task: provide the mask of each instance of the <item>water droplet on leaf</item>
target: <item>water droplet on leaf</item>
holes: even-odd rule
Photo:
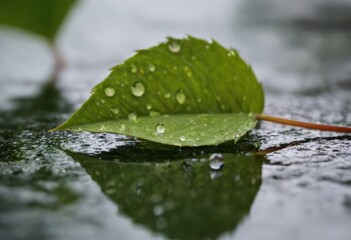
[[[119,114],[119,108],[112,108],[110,109],[112,113],[116,115]]]
[[[186,137],[183,135],[179,137],[179,140],[183,142],[186,140]]]
[[[150,72],[154,72],[156,68],[152,63],[150,63],[148,68]]]
[[[171,52],[176,53],[177,53],[181,50],[181,46],[180,43],[179,43],[175,41],[171,41],[173,42],[169,43],[168,48]]]
[[[128,119],[131,121],[136,122],[137,120],[137,114],[136,113],[132,113],[128,115]]]
[[[156,132],[159,134],[163,134],[165,132],[165,128],[163,124],[157,124],[156,128]]]
[[[146,109],[149,110],[153,107],[152,106],[151,104],[146,104]]]
[[[176,92],[175,97],[176,99],[179,104],[184,104],[184,103],[186,99],[186,97],[182,89],[180,89]]]
[[[111,97],[113,97],[115,94],[115,90],[114,89],[110,87],[106,87],[104,91],[106,96]]]
[[[222,168],[224,164],[223,161],[223,155],[218,153],[213,153],[209,158],[209,165],[212,170],[218,170]]]
[[[131,73],[136,73],[138,70],[139,69],[135,66],[137,65],[132,64],[131,67]]]
[[[138,81],[139,82],[134,82],[132,86],[131,87],[131,91],[133,95],[137,97],[141,97],[145,92],[146,87],[145,86],[142,82]]]

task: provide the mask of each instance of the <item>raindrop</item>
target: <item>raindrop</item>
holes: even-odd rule
[[[183,142],[186,140],[186,137],[183,135],[179,137],[179,140]]]
[[[154,72],[156,68],[152,63],[150,63],[148,68],[150,72]]]
[[[131,67],[131,73],[136,73],[138,70],[139,69],[135,66],[137,65],[132,64]]]
[[[131,113],[128,115],[128,119],[131,121],[135,121],[133,122],[137,121],[137,117],[136,113]]]
[[[218,170],[222,168],[224,164],[223,161],[223,155],[218,153],[213,153],[209,158],[209,165],[212,170]]]
[[[110,110],[112,113],[116,115],[119,114],[119,108],[111,108]]]
[[[156,127],[156,132],[159,134],[163,134],[165,132],[165,128],[163,124],[157,124]]]
[[[186,98],[185,94],[184,94],[183,90],[179,89],[176,93],[175,95],[176,99],[179,104],[183,104],[185,102]]]
[[[131,87],[131,91],[133,95],[137,97],[141,97],[145,92],[146,87],[145,86],[142,82],[138,81],[139,82],[134,82],[132,86]]]
[[[171,52],[176,53],[177,53],[181,50],[181,46],[178,42],[172,41],[174,42],[169,43],[168,48]]]
[[[113,97],[115,94],[115,90],[114,89],[110,87],[106,87],[104,91],[106,96],[111,97]]]
[[[165,93],[164,96],[166,98],[170,98],[171,96],[171,94],[169,93]]]

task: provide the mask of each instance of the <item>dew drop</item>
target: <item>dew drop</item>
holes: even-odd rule
[[[223,166],[224,165],[223,160],[223,155],[218,153],[213,153],[209,158],[209,165],[212,170],[220,170]]]
[[[168,48],[171,52],[176,53],[177,53],[181,50],[181,46],[178,42],[174,41],[173,40],[170,44],[169,42]]]
[[[138,81],[136,83],[135,81],[131,87],[131,91],[133,95],[137,97],[141,97],[145,92],[146,87],[145,86],[142,82]]]
[[[156,68],[151,62],[148,67],[148,68],[150,72],[154,72]]]
[[[137,121],[137,117],[136,113],[131,113],[128,115],[128,119],[131,121],[136,122]]]
[[[111,97],[113,97],[115,94],[115,90],[114,89],[110,87],[106,87],[104,91],[106,96]]]
[[[186,137],[183,135],[179,137],[179,140],[183,142],[186,140]]]
[[[139,69],[135,66],[137,65],[132,64],[131,67],[131,73],[136,73],[138,70]]]
[[[119,108],[111,108],[110,110],[112,113],[116,115],[119,114]]]
[[[171,94],[169,93],[165,93],[164,96],[166,98],[170,98],[171,96]]]
[[[176,99],[179,104],[184,104],[184,103],[186,99],[186,97],[182,89],[180,89],[176,92],[175,97]]]
[[[157,124],[156,127],[156,132],[159,134],[163,134],[165,132],[165,128],[163,124]]]

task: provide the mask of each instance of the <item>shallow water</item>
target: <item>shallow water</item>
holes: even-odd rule
[[[350,3],[341,0],[328,5],[328,1],[319,0],[282,5],[276,0],[254,1],[222,1],[216,3],[199,1],[156,1],[153,5],[136,1],[90,1],[86,0],[76,7],[61,32],[58,45],[68,63],[54,84],[47,79],[54,64],[47,45],[40,39],[6,28],[0,28],[0,127],[0,239],[273,239],[348,239],[351,233],[351,135],[328,133],[270,124],[262,122],[251,134],[250,139],[245,139],[236,146],[229,144],[211,148],[174,148],[140,141],[120,135],[79,133],[50,133],[46,131],[61,122],[89,96],[90,89],[108,74],[106,70],[131,55],[134,50],[150,46],[162,41],[166,35],[179,36],[189,34],[206,38],[214,38],[228,47],[235,47],[252,66],[266,91],[266,113],[309,121],[351,126],[351,48],[349,44],[351,24]],[[286,144],[290,146],[264,156],[254,156],[241,153],[255,149],[257,141],[261,150]],[[219,170],[210,169],[209,157],[214,153],[222,153],[224,166]]]

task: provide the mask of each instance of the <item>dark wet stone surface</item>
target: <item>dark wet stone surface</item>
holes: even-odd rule
[[[217,3],[198,1],[157,2],[158,7],[137,1],[119,3],[115,1],[85,1],[74,11],[57,44],[67,59],[68,66],[60,75],[55,84],[48,84],[46,79],[52,67],[51,57],[46,45],[40,41],[8,29],[0,29],[1,52],[0,63],[0,239],[167,239],[173,237],[185,238],[176,224],[176,234],[167,224],[185,217],[191,222],[192,218],[184,213],[191,201],[185,201],[181,192],[174,200],[179,211],[167,216],[164,211],[173,205],[166,201],[163,209],[159,204],[161,194],[164,199],[168,191],[160,186],[157,190],[158,195],[151,194],[143,212],[143,204],[133,198],[132,205],[119,196],[111,195],[111,171],[104,166],[112,163],[117,164],[115,179],[122,184],[126,181],[121,170],[130,168],[124,163],[136,159],[143,160],[153,154],[156,160],[150,171],[166,171],[159,162],[185,161],[179,167],[181,173],[174,178],[181,184],[198,172],[224,206],[228,203],[233,210],[237,205],[243,211],[235,210],[235,222],[222,221],[223,228],[217,227],[207,236],[226,239],[348,239],[351,233],[351,136],[346,134],[321,132],[262,122],[252,133],[249,140],[245,140],[236,148],[230,145],[198,150],[170,148],[146,143],[120,135],[52,133],[46,131],[62,121],[88,97],[90,89],[106,76],[108,68],[128,57],[134,50],[154,45],[168,35],[182,36],[186,33],[207,38],[213,37],[225,45],[237,48],[243,57],[251,63],[266,92],[265,113],[307,121],[351,126],[351,89],[350,4],[346,1],[338,1],[331,6],[327,1],[320,0],[307,3],[301,0],[290,4],[272,0],[264,0],[261,4],[242,1],[223,1]],[[226,170],[232,162],[225,162],[220,174],[201,167],[212,152],[227,153],[228,159],[253,160],[251,156],[244,157],[236,153],[252,150],[251,142],[260,141],[260,150],[285,144],[292,146],[268,154],[250,172],[244,163],[232,173]],[[213,202],[204,200],[200,213],[212,212],[219,217],[224,208],[216,207]],[[234,179],[233,190],[228,194],[220,190],[215,181],[229,182],[224,179]],[[192,194],[194,201],[205,195],[199,182],[194,180],[195,189]],[[106,173],[93,171],[88,163],[90,158],[97,159],[97,169],[106,169]],[[117,189],[132,196],[133,192],[127,187],[119,185]],[[83,158],[68,154],[66,149],[84,154]],[[146,178],[144,183],[154,182],[154,178]],[[165,182],[172,183],[171,179],[163,178]],[[195,236],[204,236],[194,230]],[[128,209],[135,204],[137,209]],[[248,178],[240,177],[244,172]],[[90,22],[93,13],[95,21]],[[241,189],[241,195],[234,189]]]

